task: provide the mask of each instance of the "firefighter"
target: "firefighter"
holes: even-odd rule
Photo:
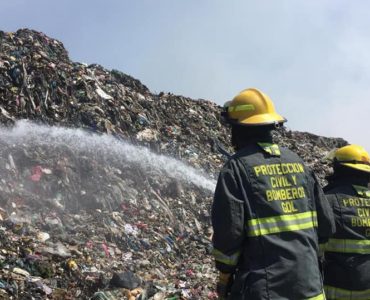
[[[325,253],[324,282],[326,294],[328,299],[370,299],[370,192],[368,186],[370,179],[370,157],[363,147],[356,145],[350,145],[340,148],[335,152],[333,164],[334,174],[328,178],[329,184],[323,189],[331,205],[332,205],[337,229],[335,235],[331,238],[325,246]]]
[[[213,253],[219,274],[217,290],[220,299],[237,299],[259,300],[264,299],[295,300],[311,299],[318,300],[325,299],[318,258],[319,243],[326,242],[334,230],[334,219],[329,205],[315,176],[304,164],[301,158],[291,151],[272,142],[271,132],[287,120],[276,113],[271,99],[259,90],[252,88],[243,91],[231,101],[227,103],[223,114],[231,125],[232,144],[237,151],[224,166],[219,175],[212,206],[213,244]]]

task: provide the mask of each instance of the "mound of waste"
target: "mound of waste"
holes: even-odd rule
[[[0,32],[0,121],[2,125],[0,132],[0,299],[216,299],[214,288],[216,274],[209,254],[211,237],[210,210],[213,190],[218,172],[226,158],[219,150],[220,143],[231,153],[229,132],[220,119],[220,107],[211,101],[191,99],[167,93],[154,94],[139,81],[117,70],[108,70],[98,65],[87,65],[71,61],[62,43],[35,31],[23,29],[13,33]],[[276,133],[275,140],[300,154],[317,173],[322,182],[331,169],[321,159],[332,149],[346,144],[345,140],[328,138],[283,129]]]

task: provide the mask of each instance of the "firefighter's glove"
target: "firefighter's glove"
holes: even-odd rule
[[[232,277],[230,273],[224,273],[220,272],[219,275],[216,290],[218,295],[218,299],[221,300],[226,300],[230,292],[232,281]]]

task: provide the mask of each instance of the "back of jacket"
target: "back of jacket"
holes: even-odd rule
[[[324,242],[333,232],[333,222],[329,207],[320,187],[312,173],[304,166],[303,162],[296,154],[285,148],[270,148],[263,145],[251,145],[235,155],[226,165],[220,176],[215,195],[212,218],[215,232],[214,245],[216,252],[224,258],[233,255],[235,266],[235,281],[233,285],[231,299],[276,299],[283,300],[324,299],[322,282],[318,262],[318,230]],[[220,271],[234,271],[226,266],[230,261],[217,262],[216,255],[216,265]],[[236,177],[230,188],[230,176]],[[229,227],[230,232],[225,232],[225,226]],[[231,207],[231,213],[226,210]]]
[[[329,241],[325,247],[325,288],[328,299],[370,299],[370,192],[367,187],[353,185],[348,182],[337,182],[326,187],[325,192],[333,208],[337,229],[335,235]]]

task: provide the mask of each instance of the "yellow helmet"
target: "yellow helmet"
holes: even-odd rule
[[[282,123],[286,122],[286,119],[280,115],[276,113],[272,100],[265,94],[257,89],[253,88],[249,88],[242,91],[231,101],[226,102],[224,106],[224,114],[229,122],[247,126],[255,126]]]
[[[334,157],[334,161],[340,164],[351,168],[370,173],[370,156],[362,146],[356,145],[348,145],[336,150]]]

